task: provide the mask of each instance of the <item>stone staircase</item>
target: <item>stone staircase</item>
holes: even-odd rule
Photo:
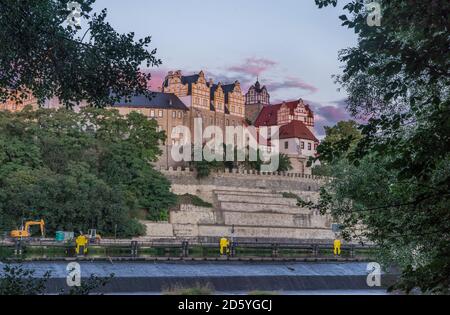
[[[298,207],[296,198],[283,198],[283,190],[277,191],[272,188],[256,188],[225,186],[217,186],[213,189],[208,201],[214,205],[210,208],[187,205],[182,205],[176,210],[171,211],[169,223],[153,223],[147,222],[147,238],[201,239],[216,240],[222,237],[231,237],[234,228],[233,237],[238,240],[256,240],[261,241],[265,240],[310,241],[319,241],[335,239],[331,226],[331,222],[329,218],[307,208]],[[318,191],[293,191],[305,201],[317,201]]]
[[[334,235],[331,230],[331,222],[328,218],[306,208],[297,207],[297,199],[283,197],[282,193],[266,189],[256,188],[244,188],[223,187],[214,190],[215,200],[215,216],[222,219],[215,222],[197,222],[199,237],[210,237],[231,236],[232,227],[234,227],[234,236],[241,238],[304,239],[332,239]],[[312,198],[315,193],[307,192],[307,196],[300,196],[307,200]]]

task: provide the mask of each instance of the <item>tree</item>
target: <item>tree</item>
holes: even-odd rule
[[[333,176],[335,180],[322,191],[320,206],[345,221],[349,236],[360,223],[365,226],[365,237],[380,245],[386,260],[403,267],[401,280],[396,287],[408,292],[417,287],[426,292],[448,292],[450,275],[449,237],[450,215],[450,179],[450,102],[449,93],[450,79],[448,51],[449,39],[448,15],[450,11],[450,2],[441,0],[429,2],[406,0],[377,1],[382,7],[381,27],[372,27],[367,24],[368,11],[363,0],[355,0],[347,3],[343,8],[351,14],[339,16],[344,26],[353,29],[358,37],[358,46],[342,50],[338,57],[345,65],[343,74],[336,77],[337,81],[348,93],[348,108],[354,117],[367,119],[368,123],[360,127],[362,137],[354,148],[350,147],[345,156],[328,155],[333,166]],[[337,4],[336,0],[315,0],[320,7]],[[330,149],[325,147],[320,149],[326,152]]]
[[[326,137],[321,143],[317,150],[320,160],[325,162],[327,161],[331,161],[336,158],[338,158],[342,155],[347,153],[351,148],[354,148],[361,138],[361,133],[358,129],[358,124],[352,120],[347,121],[342,121],[338,122],[335,126],[329,127],[325,127]]]
[[[255,150],[251,148],[247,147],[244,154],[245,160],[243,161],[237,161],[237,157],[244,151],[240,151],[236,146],[232,149],[234,161],[226,161],[226,156],[227,148],[224,144],[224,151],[223,161],[209,161],[203,160],[199,161],[195,161],[191,163],[196,171],[197,173],[197,178],[201,178],[208,177],[213,170],[218,170],[238,168],[241,166],[247,169],[252,170],[261,171],[261,166],[267,163],[263,159],[263,152],[258,149],[256,153],[256,157],[257,157],[255,161],[251,161],[249,157],[253,155],[251,151],[255,152]],[[279,154],[279,163],[277,171],[281,172],[285,172],[291,170],[292,168],[291,162],[288,156],[284,154]]]
[[[312,170],[314,175],[323,176],[332,176],[332,172],[331,165],[332,161],[338,159],[342,156],[348,154],[349,151],[356,146],[361,138],[361,133],[358,129],[358,124],[352,120],[347,121],[340,121],[334,126],[330,127],[326,126],[325,129],[326,136],[317,149],[318,156],[310,159],[307,166],[311,166],[316,161],[320,160],[320,165],[315,165]]]
[[[145,234],[145,228],[137,222],[138,214],[144,210],[148,218],[156,220],[167,217],[168,208],[176,202],[176,198],[170,191],[170,183],[163,175],[153,169],[150,163],[155,161],[160,153],[159,144],[165,137],[164,132],[158,132],[155,122],[138,113],[122,116],[116,110],[87,108],[78,113],[66,109],[54,110],[42,109],[35,111],[27,109],[20,113],[0,112],[0,225],[0,229],[9,230],[17,227],[22,220],[41,218],[46,221],[46,229],[50,234],[57,230],[86,231],[94,227],[103,235],[133,236]]]
[[[267,153],[263,153],[259,148],[255,153],[255,150],[251,148],[247,151],[246,159],[243,163],[248,169],[252,170],[261,171],[261,166],[265,164],[267,164],[267,162],[263,161],[263,156],[267,156]],[[280,153],[279,154],[279,162],[278,167],[276,171],[281,172],[286,172],[292,169],[291,161],[287,155]],[[250,158],[253,154],[256,154],[256,158],[257,157],[255,161],[251,161]],[[253,152],[250,151],[253,150]]]
[[[46,288],[45,286],[47,281],[50,277],[50,272],[45,273],[42,278],[36,278],[34,270],[25,269],[21,266],[11,266],[7,265],[3,267],[3,274],[0,278],[0,295],[40,295],[44,293]]]
[[[86,279],[82,279],[80,286],[76,286],[72,287],[68,290],[62,290],[60,294],[63,295],[77,295],[75,296],[89,295],[94,292],[99,291],[100,288],[104,287],[111,282],[115,275],[113,273],[106,277],[100,277],[92,274]]]
[[[222,161],[207,161],[203,159],[200,161],[195,161],[191,162],[191,164],[195,170],[197,179],[199,179],[207,177],[211,174],[211,171],[215,170],[224,169],[225,167],[224,162]]]
[[[49,271],[45,272],[42,277],[38,277],[35,275],[36,271],[32,269],[26,269],[20,265],[15,266],[5,265],[3,268],[3,273],[0,277],[0,296],[9,295],[24,295],[28,296],[33,295],[43,295],[46,291],[46,285],[51,276],[51,272]],[[71,287],[69,290],[63,290],[59,293],[62,295],[88,295],[109,283],[113,278],[115,274],[111,274],[107,277],[101,277],[91,274],[88,279],[83,279],[80,286]]]
[[[147,89],[150,75],[141,71],[141,66],[158,66],[162,62],[155,57],[157,50],[147,51],[152,39],[148,37],[135,41],[134,33],[118,34],[106,20],[107,13],[106,8],[98,14],[89,15],[95,0],[77,0],[82,10],[81,15],[87,22],[87,29],[83,29],[69,25],[65,22],[71,12],[66,6],[72,0],[0,0],[0,73],[0,102],[10,98],[20,102],[30,91],[42,103],[47,99],[57,96],[68,108],[82,101],[97,107],[110,105],[121,98],[139,94],[151,95]]]

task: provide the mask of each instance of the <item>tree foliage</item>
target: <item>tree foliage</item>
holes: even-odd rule
[[[41,103],[50,98],[57,96],[65,105],[70,107],[82,101],[86,101],[94,106],[101,107],[111,104],[123,97],[139,94],[151,95],[147,90],[150,75],[140,71],[142,66],[157,66],[162,62],[155,57],[156,49],[149,51],[151,37],[135,40],[134,33],[118,34],[106,20],[107,10],[90,15],[95,0],[76,0],[81,6],[83,19],[87,24],[85,29],[68,25],[65,21],[71,12],[67,10],[67,4],[72,0],[0,0],[0,62],[0,102],[10,98],[20,101],[30,90]]]
[[[35,277],[35,270],[25,269],[21,266],[13,266],[5,265],[3,268],[3,273],[0,279],[0,295],[4,296],[5,295],[40,295],[44,293],[46,289],[46,282],[50,277],[51,273],[48,271],[40,278]]]
[[[234,168],[243,168],[250,170],[261,171],[261,166],[267,164],[268,164],[267,158],[268,154],[263,152],[259,148],[255,153],[254,149],[247,147],[245,151],[245,154],[236,147],[231,150],[233,157],[233,161],[227,161],[227,146],[224,145],[222,161],[206,161],[204,158],[200,161],[195,161],[191,163],[197,174],[197,178],[201,178],[208,177],[213,170],[222,170],[227,169],[231,171]],[[283,154],[279,154],[279,163],[277,171],[282,172],[286,172],[292,169],[291,161],[287,155]],[[242,154],[244,161],[239,161],[237,157]],[[256,156],[255,161],[250,158],[252,155]]]
[[[347,121],[339,121],[336,125],[331,127],[327,126],[324,127],[326,135],[325,139],[320,144],[317,149],[318,156],[310,159],[307,166],[311,166],[315,162],[320,161],[320,165],[314,165],[312,170],[313,175],[322,176],[332,176],[332,161],[345,156],[354,149],[361,138],[361,133],[358,129],[358,123],[352,120]]]
[[[399,0],[379,1],[382,9],[381,27],[370,27],[367,22],[368,13],[362,0],[346,1],[344,8],[349,13],[340,17],[344,26],[354,30],[358,37],[358,46],[342,50],[338,58],[345,64],[343,74],[337,77],[337,81],[348,93],[348,108],[354,117],[367,119],[367,123],[360,127],[362,138],[351,146],[342,146],[343,155],[326,141],[318,149],[326,163],[331,163],[335,180],[322,191],[320,206],[324,212],[328,211],[343,220],[348,235],[355,235],[359,227],[364,226],[364,237],[381,245],[386,260],[402,266],[403,274],[397,287],[409,291],[417,287],[428,292],[448,292],[450,275],[450,248],[449,244],[450,208],[450,104],[449,91],[450,81],[448,49],[450,40],[449,23],[450,2],[441,0],[427,1]],[[317,0],[319,7],[335,5],[337,1]]]
[[[46,286],[48,281],[51,277],[51,272],[47,271],[40,277],[36,275],[36,270],[25,268],[21,265],[4,265],[2,274],[0,273],[0,296],[11,295],[15,296],[22,295],[20,296],[42,295],[46,293]],[[88,295],[107,285],[113,278],[115,274],[111,274],[107,277],[99,277],[91,273],[90,277],[81,281],[80,286],[76,286],[72,287],[67,290],[61,290],[60,295]]]
[[[78,113],[66,109],[55,110],[41,109],[37,111],[26,110],[20,113],[0,112],[0,229],[7,231],[20,225],[22,219],[45,219],[46,229],[51,233],[57,230],[84,231],[94,227],[106,235],[116,232],[120,236],[138,235],[144,233],[143,226],[137,222],[137,214],[144,209],[150,219],[164,216],[170,206],[176,202],[175,196],[169,192],[170,184],[161,174],[153,169],[150,163],[156,160],[160,152],[157,144],[165,137],[164,133],[156,131],[157,123],[136,112],[123,117],[115,110],[87,108]]]

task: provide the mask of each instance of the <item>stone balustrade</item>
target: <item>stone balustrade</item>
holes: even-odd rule
[[[298,178],[314,180],[323,181],[329,181],[332,179],[328,177],[310,175],[301,173],[289,172],[262,172],[254,170],[234,169],[231,170],[227,169],[222,170],[218,170],[212,171],[212,175],[225,176],[234,176],[239,175],[243,176],[248,175],[256,176],[273,177],[279,177]],[[163,173],[168,173],[171,175],[184,176],[182,175],[192,176],[196,172],[189,168],[184,168],[180,167],[176,168],[171,167],[167,168],[161,167],[160,170]]]

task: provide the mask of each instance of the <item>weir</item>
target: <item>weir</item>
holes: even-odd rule
[[[121,262],[117,263],[101,262],[80,262],[82,279],[88,278],[92,274],[102,277],[106,277],[112,273],[115,275],[109,284],[100,291],[104,293],[146,293],[159,294],[166,289],[174,287],[194,287],[200,284],[210,286],[217,292],[233,292],[240,291],[249,292],[255,290],[286,292],[290,291],[315,290],[379,290],[387,287],[395,281],[396,273],[382,273],[381,280],[382,287],[369,287],[366,282],[367,276],[367,263],[352,262],[346,263],[287,263],[213,262],[156,262],[152,263],[134,262]],[[61,262],[37,262],[33,263],[27,263],[22,266],[36,271],[35,276],[40,278],[46,271],[50,271],[52,277],[49,281],[47,287],[48,293],[57,293],[63,288],[67,289],[66,280],[68,273],[66,269],[67,263]]]

